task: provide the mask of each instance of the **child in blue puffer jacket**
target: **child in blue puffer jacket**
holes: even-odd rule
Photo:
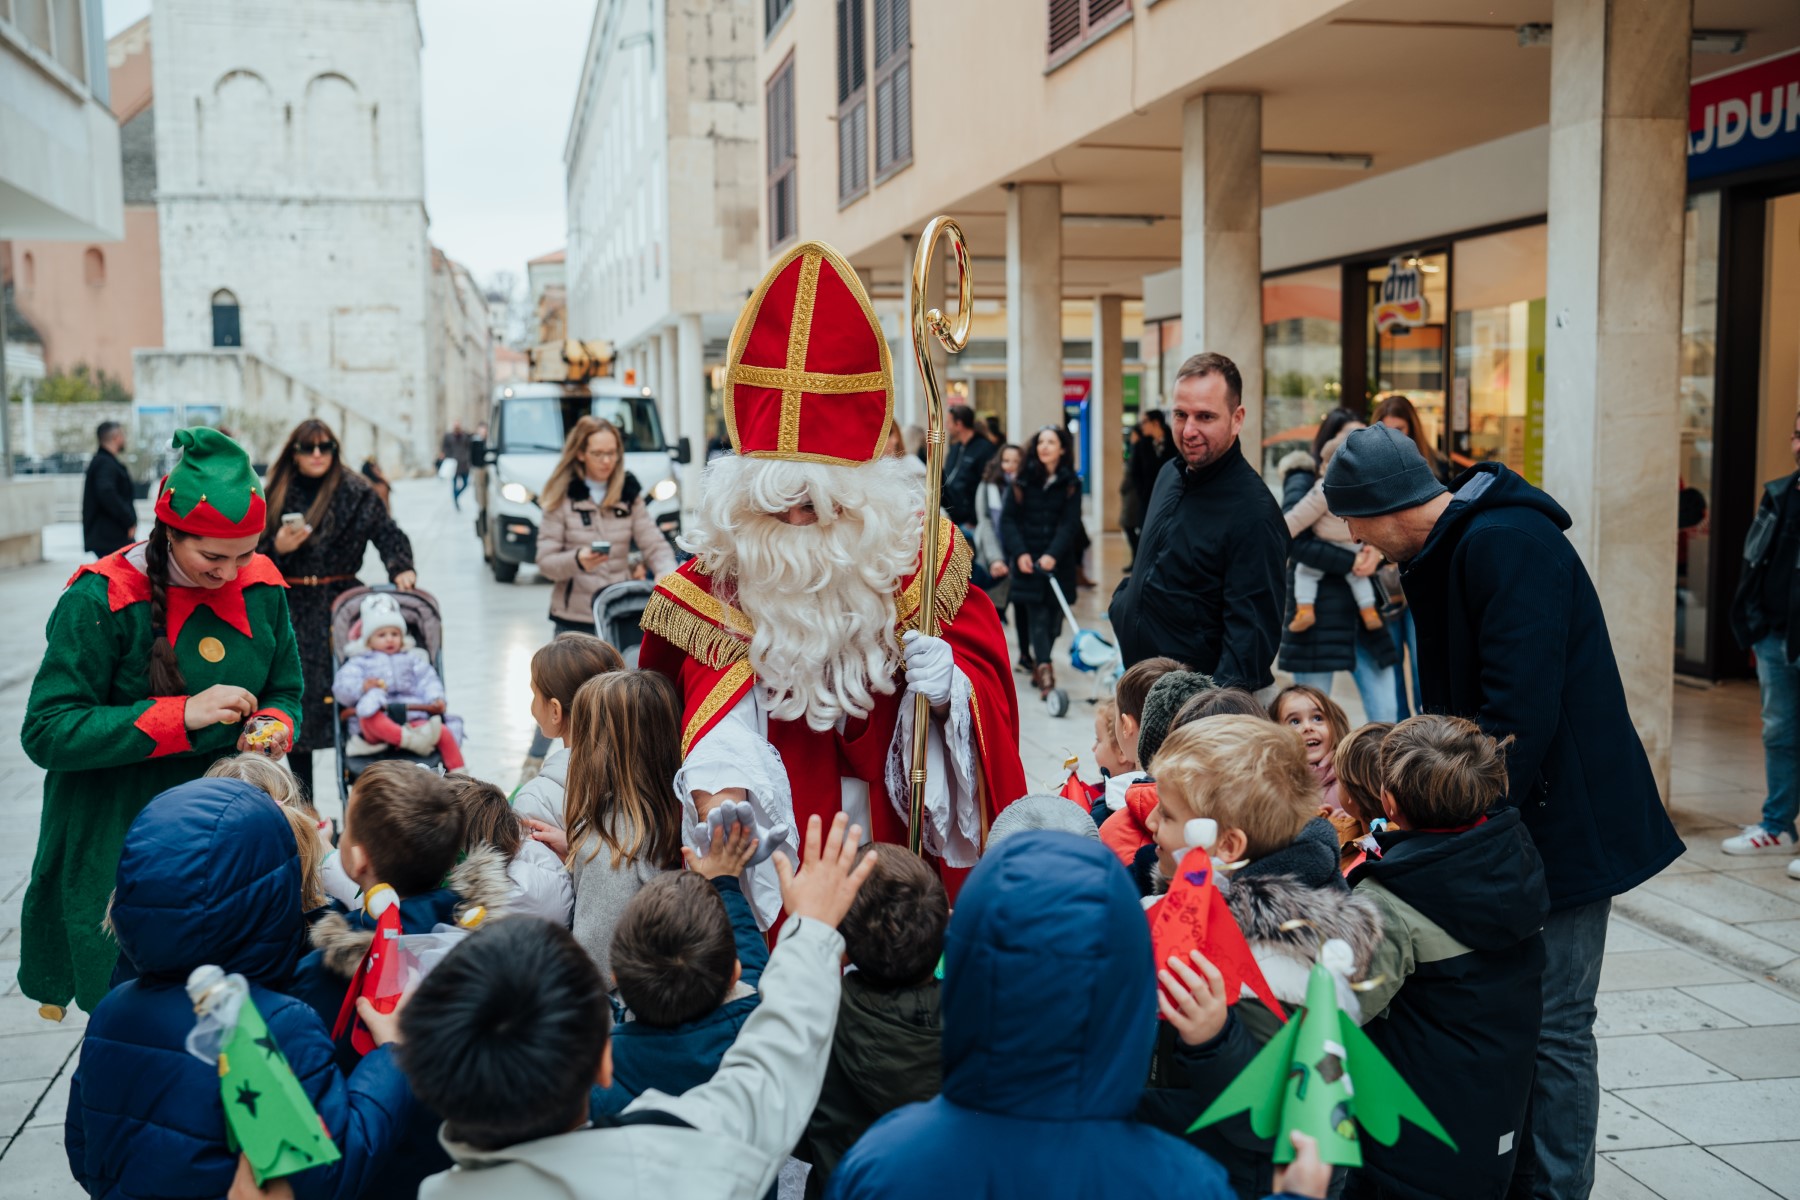
[[[248,979],[254,1001],[341,1154],[341,1160],[290,1177],[296,1200],[359,1195],[417,1105],[388,1048],[396,1021],[365,1013],[372,1031],[383,1043],[347,1078],[335,1067],[330,1034],[310,1007],[284,993],[305,945],[300,861],[290,823],[267,793],[239,779],[205,778],[164,791],[142,810],[126,833],[109,919],[123,955],[138,977],[111,990],[92,1013],[71,1083],[64,1142],[74,1179],[93,1197],[221,1197],[231,1188],[239,1156],[227,1147],[217,1068],[187,1053],[184,1043],[196,1020],[184,985],[192,969],[209,963]]]

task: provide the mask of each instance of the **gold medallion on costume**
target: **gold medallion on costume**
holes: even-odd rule
[[[225,649],[221,641],[214,637],[209,636],[200,640],[197,646],[197,651],[201,658],[210,663],[219,663],[225,656]]]

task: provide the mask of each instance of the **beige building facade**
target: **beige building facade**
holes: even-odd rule
[[[939,212],[956,216],[970,238],[978,320],[1005,351],[947,365],[952,390],[995,412],[1010,433],[1076,420],[1093,525],[1114,527],[1123,430],[1138,412],[1163,402],[1180,359],[1203,348],[1229,354],[1245,375],[1246,451],[1267,473],[1339,404],[1366,416],[1377,397],[1406,394],[1439,453],[1458,467],[1497,458],[1551,492],[1576,519],[1570,535],[1601,590],[1636,721],[1666,789],[1674,673],[1716,678],[1746,673],[1726,618],[1759,479],[1793,469],[1785,447],[1800,388],[1800,265],[1788,246],[1800,228],[1800,8],[1780,0],[1312,0],[1250,5],[1213,0],[767,0],[759,65],[764,139],[760,248],[770,257],[799,237],[831,242],[855,263],[893,319],[897,361],[911,361],[900,318],[916,234]]]

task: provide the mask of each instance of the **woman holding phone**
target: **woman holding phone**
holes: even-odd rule
[[[288,600],[305,678],[302,730],[288,761],[311,799],[313,792],[312,751],[334,745],[327,700],[333,676],[330,651],[330,608],[337,595],[361,584],[357,576],[369,544],[375,544],[394,586],[411,591],[416,582],[411,545],[370,483],[358,472],[344,468],[340,444],[329,426],[313,417],[297,424],[270,469],[267,482],[267,524],[258,548],[272,559],[288,583]]]
[[[554,583],[548,612],[555,632],[596,633],[592,612],[594,599],[605,587],[629,579],[657,578],[676,569],[673,549],[648,511],[644,487],[624,466],[622,433],[611,422],[590,415],[580,418],[568,434],[559,459],[538,500],[543,513],[534,562],[542,574]],[[530,759],[540,760],[548,743],[539,732],[533,744]]]

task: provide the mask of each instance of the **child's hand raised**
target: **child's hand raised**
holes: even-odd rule
[[[777,852],[773,858],[780,881],[783,906],[790,917],[810,919],[835,928],[847,912],[858,891],[874,867],[877,855],[873,851],[857,862],[856,853],[863,832],[859,826],[850,825],[846,815],[839,812],[821,846],[821,822],[818,816],[808,818],[803,864],[797,874],[786,852]]]
[[[1160,1011],[1187,1046],[1199,1046],[1215,1038],[1225,1026],[1229,1010],[1222,974],[1196,949],[1189,954],[1200,974],[1173,956],[1168,959],[1166,967],[1157,971],[1162,987],[1157,994]]]
[[[566,830],[535,818],[523,818],[524,823],[530,831],[533,839],[547,846],[560,858],[568,858],[568,843]]]
[[[709,880],[740,875],[752,859],[759,842],[743,824],[712,827],[710,845],[704,855],[686,846],[681,850],[687,868]]]

